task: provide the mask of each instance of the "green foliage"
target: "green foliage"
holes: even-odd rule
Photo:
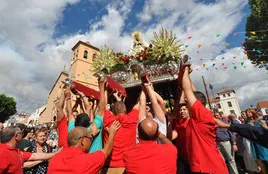
[[[3,122],[9,118],[9,116],[14,115],[16,112],[16,103],[12,97],[9,97],[3,94],[0,94],[0,122]]]
[[[247,52],[248,56],[252,63],[261,68],[265,67],[268,71],[268,30],[268,17],[268,1],[266,0],[249,0],[249,2],[251,10],[251,14],[247,19],[246,30],[246,34],[247,38],[244,44],[245,48]]]
[[[115,59],[115,55],[114,51],[106,46],[105,46],[101,48],[99,54],[98,53],[93,63],[94,70],[92,71],[97,72],[98,72],[105,68],[110,72],[111,68],[116,65]]]
[[[176,40],[178,39],[173,35],[172,31],[168,32],[167,30],[162,27],[160,30],[159,35],[155,32],[154,33],[154,40],[151,40],[151,42],[153,46],[152,52],[152,56],[151,56],[153,59],[160,60],[163,62],[165,62],[171,60],[178,61],[182,59],[182,52],[184,51],[181,46],[183,45],[178,43],[180,43],[180,40]]]

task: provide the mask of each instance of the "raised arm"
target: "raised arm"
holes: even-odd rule
[[[164,120],[165,118],[165,113],[163,111],[156,98],[155,93],[153,89],[150,84],[145,84],[146,89],[150,100],[151,102],[153,111],[155,116],[159,118],[158,119],[162,122],[166,121]]]
[[[67,88],[64,93],[65,94],[66,102],[66,106],[68,118],[69,123],[71,120],[74,120],[72,108],[71,96],[71,92],[70,88]]]
[[[86,95],[85,97],[85,94],[83,92],[77,91],[81,98],[82,98],[84,105],[85,109],[84,112],[89,116],[87,117],[91,118],[91,114],[92,106],[91,108],[87,97]]]
[[[117,91],[113,93],[114,98],[115,96],[116,101],[122,101],[122,97],[119,96],[118,91]]]
[[[106,129],[109,133],[109,136],[107,141],[102,150],[106,155],[106,157],[109,156],[113,148],[114,137],[117,131],[120,127],[121,126],[119,122],[118,121],[114,121],[112,125],[111,124],[110,128],[106,128]]]
[[[108,100],[106,96],[105,95],[107,95],[107,91],[106,94],[105,93],[106,89],[105,91],[105,84],[106,82],[104,78],[103,79],[99,79],[99,83],[100,97],[98,108],[98,109],[97,113],[102,117],[104,117],[105,109],[106,111],[107,100]]]
[[[64,106],[65,98],[64,92],[63,91],[59,99],[59,101],[57,107],[57,121],[59,121],[63,119],[64,115],[65,115],[63,110]]]
[[[139,121],[146,116],[146,96],[144,92],[144,87],[141,92],[140,98],[139,101],[140,108],[139,109]]]
[[[165,114],[166,111],[165,102],[161,96],[156,92],[154,90],[154,93],[158,102],[158,103],[162,109]]]
[[[191,80],[189,76],[190,71],[189,67],[185,67],[185,70],[183,75],[182,84],[183,90],[187,99],[187,101],[188,105],[192,106],[195,102],[197,100],[194,94],[192,86]]]

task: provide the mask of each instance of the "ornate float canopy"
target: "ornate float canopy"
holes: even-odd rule
[[[134,40],[132,49],[126,54],[120,52],[118,53],[114,52],[111,48],[104,46],[100,49],[100,53],[96,57],[93,63],[94,71],[96,73],[104,73],[108,75],[113,79],[126,88],[135,86],[140,84],[140,76],[141,72],[146,72],[149,74],[151,82],[158,82],[175,80],[177,77],[179,69],[179,64],[182,59],[182,56],[184,51],[180,42],[175,36],[172,31],[168,31],[163,28],[161,28],[159,33],[154,32],[154,38],[148,46],[142,39],[141,33],[136,31],[132,35]]]

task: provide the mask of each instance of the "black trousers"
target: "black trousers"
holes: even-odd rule
[[[183,160],[179,157],[178,156],[177,163],[177,174],[189,174],[191,173],[190,168],[190,166],[188,162],[189,161]]]

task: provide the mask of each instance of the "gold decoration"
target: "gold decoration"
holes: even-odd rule
[[[177,62],[182,59],[182,52],[184,51],[181,46],[183,45],[181,44],[179,39],[178,41],[175,35],[173,35],[172,31],[168,32],[167,30],[162,28],[160,29],[159,36],[155,31],[154,34],[154,40],[151,40],[151,42],[153,46],[151,59],[160,61],[165,62],[171,60],[173,60]]]
[[[116,66],[115,55],[114,51],[106,46],[105,46],[101,48],[99,54],[97,54],[95,60],[93,62],[93,72],[96,73],[104,69],[107,69],[109,73],[113,66],[114,68],[115,64]]]

